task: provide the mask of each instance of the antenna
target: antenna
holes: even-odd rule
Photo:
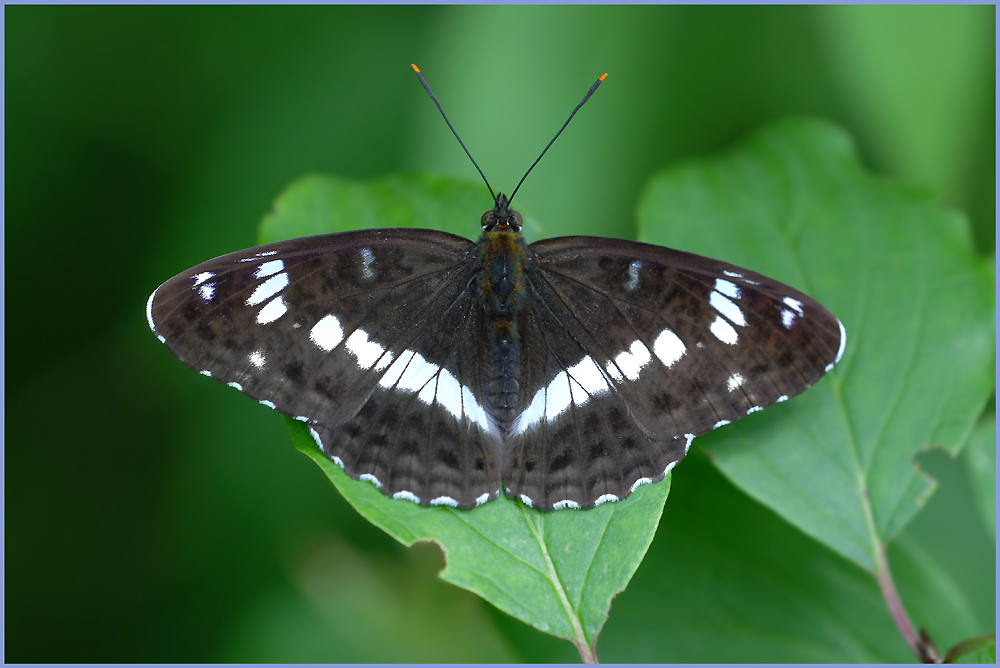
[[[575,115],[589,99],[606,77],[608,73],[603,73],[593,85],[571,113],[563,125],[523,176],[508,199],[508,206],[519,188],[529,174],[564,130]],[[426,92],[436,105],[447,124],[485,182],[496,204],[497,198],[482,171],[450,122],[441,105],[424,78],[419,69],[414,63],[410,65],[417,75]]]
[[[447,124],[474,165],[486,184],[496,204],[497,199],[487,179],[456,131],[450,122],[438,100],[427,83],[419,69],[415,64],[411,64],[412,68],[417,75],[426,92],[436,105]]]
[[[578,105],[573,110],[566,121],[525,174],[519,182],[508,200],[508,204],[512,201],[517,191],[527,176],[538,163],[557,138],[568,125],[574,116],[588,100],[607,76],[607,73],[603,73],[591,87]]]

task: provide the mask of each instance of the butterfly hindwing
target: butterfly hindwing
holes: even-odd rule
[[[470,508],[497,496],[501,482],[493,454],[496,437],[483,405],[476,331],[480,319],[474,293],[466,291],[449,305],[433,311],[436,320],[418,325],[419,334],[394,356],[394,361],[383,371],[378,383],[358,413],[344,423],[314,425],[314,434],[324,451],[353,476],[370,480],[386,494],[426,505],[447,505]]]
[[[661,481],[669,467],[682,458],[691,439],[653,434],[629,408],[635,389],[627,378],[617,378],[604,370],[609,359],[597,340],[575,324],[573,311],[545,289],[532,289],[540,283],[529,275],[529,293],[521,330],[523,367],[535,366],[532,374],[522,373],[525,407],[512,427],[506,446],[509,452],[503,475],[508,494],[540,509],[585,508],[624,498],[640,483]]]

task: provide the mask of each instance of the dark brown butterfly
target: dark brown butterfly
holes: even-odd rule
[[[321,450],[352,477],[372,481],[384,494],[422,504],[472,508],[500,495],[502,484],[508,494],[537,509],[588,508],[627,497],[641,484],[658,482],[685,456],[694,437],[801,393],[834,366],[843,352],[846,337],[840,321],[814,299],[771,278],[719,261],[672,249],[635,242],[578,236],[523,243],[520,216],[501,192],[483,216],[479,243],[443,232],[411,229],[372,229],[289,240],[229,254],[198,265],[165,282],[148,298],[148,325],[174,354],[193,368],[307,424]],[[570,120],[604,79],[600,77],[570,116]],[[415,66],[426,91],[438,102]]]

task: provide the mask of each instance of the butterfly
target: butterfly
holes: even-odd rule
[[[166,281],[148,298],[147,324],[170,351],[194,369],[239,390],[264,405],[306,423],[319,448],[353,478],[370,481],[385,495],[429,506],[473,508],[505,493],[537,509],[589,508],[628,497],[639,485],[661,481],[686,454],[695,437],[797,395],[815,383],[839,361],[847,339],[841,322],[805,293],[756,272],[688,252],[631,241],[575,236],[524,243],[521,216],[510,204],[524,178],[509,198],[500,192],[482,217],[479,241],[423,229],[370,229],[294,239],[243,250],[204,262]],[[532,168],[602,82],[605,74],[589,90]],[[424,88],[458,137],[418,68],[413,66]]]

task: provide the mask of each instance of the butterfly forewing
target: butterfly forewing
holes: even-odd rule
[[[561,302],[571,314],[562,319],[567,328],[593,341],[594,352],[610,360],[603,368],[612,377],[632,380],[628,402],[635,417],[654,433],[675,435],[691,433],[696,435],[802,392],[829,370],[842,352],[843,332],[839,321],[819,303],[795,289],[757,273],[697,255],[636,242],[578,237],[542,241],[529,246],[537,286],[548,302]]]

